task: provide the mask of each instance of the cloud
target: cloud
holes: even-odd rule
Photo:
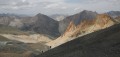
[[[114,10],[120,10],[119,4],[120,6],[120,0],[8,0],[10,1],[6,0],[0,0],[0,12],[9,13],[7,12],[12,13],[16,13],[31,14],[35,14],[39,13],[48,14],[54,14],[58,13],[65,14],[72,14],[77,13],[83,10],[88,10],[100,12],[104,12]]]
[[[17,10],[26,8],[33,7],[35,5],[33,4],[32,4],[25,0],[20,0],[14,1],[16,0],[10,0],[9,2],[5,1],[7,2],[4,1],[0,2],[0,5],[1,9],[6,10]],[[3,2],[5,3],[2,3]]]
[[[58,4],[49,4],[43,8],[48,8],[46,9],[50,8],[54,8],[60,5]]]
[[[46,4],[47,5],[43,8],[48,9],[59,10],[59,9],[64,10],[68,8],[64,3],[60,2],[56,3],[52,3]]]
[[[68,8],[64,6],[60,8],[66,10]]]
[[[67,3],[77,3],[84,2],[84,0],[63,0]]]
[[[75,8],[74,11],[80,10],[79,6],[78,8]]]
[[[26,0],[22,0],[22,2],[26,2]]]

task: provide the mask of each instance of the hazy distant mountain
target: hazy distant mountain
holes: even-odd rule
[[[83,20],[88,19],[88,20],[91,19],[95,19],[97,14],[98,13],[94,12],[85,10],[77,14],[70,16],[69,16],[63,20],[59,22],[59,29],[60,33],[64,33],[70,22],[73,21],[74,24],[77,25]]]
[[[55,15],[51,15],[50,17],[57,21],[60,21],[67,17],[69,15],[59,14],[53,14]]]
[[[0,16],[0,24],[7,25],[9,25],[11,21],[12,21],[16,18],[14,17],[2,16]]]
[[[0,14],[0,18],[2,16],[7,16],[5,17],[10,16],[8,17],[13,16],[19,18],[26,17],[30,17],[28,15],[22,14],[14,14],[6,13],[8,14],[2,13],[4,14]]]
[[[120,11],[111,11],[106,13],[112,17],[112,18],[116,18],[116,17],[120,16]]]
[[[60,35],[59,33],[58,26],[59,28],[58,21],[56,21],[51,18],[47,16],[42,14],[38,14],[35,16],[31,17],[27,16],[25,17],[21,17],[14,15],[10,14],[12,15],[8,14],[1,14],[0,17],[0,24],[14,27],[27,31],[33,31],[41,34],[45,34],[52,37],[56,37]]]
[[[12,14],[0,14],[0,24],[14,27],[19,28],[21,28],[24,24],[25,23],[21,20],[28,18],[30,16],[25,15],[22,15]]]

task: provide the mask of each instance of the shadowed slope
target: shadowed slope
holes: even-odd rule
[[[92,33],[84,36],[82,37],[80,37],[76,39],[71,41],[59,46],[44,53],[40,55],[36,56],[37,57],[120,57],[120,34],[119,36],[120,32],[120,24],[119,24],[112,26],[108,28],[98,31]]]
[[[49,17],[43,14],[39,14],[41,13],[38,14],[32,18],[32,22],[33,20],[31,27],[30,25],[29,29],[41,34],[43,34],[54,38],[55,37],[61,36],[60,35],[58,29],[58,25],[59,27],[58,22],[59,21],[56,21]]]

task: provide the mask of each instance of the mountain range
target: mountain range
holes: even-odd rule
[[[103,57],[107,56],[110,57],[110,55],[113,56],[115,55],[113,54],[108,53],[108,55],[104,55],[107,51],[113,53],[115,52],[110,50],[113,48],[114,50],[114,48],[119,49],[118,47],[117,45],[119,45],[119,34],[118,36],[119,31],[120,15],[120,11],[111,11],[106,13],[102,13],[102,14],[96,12],[85,10],[83,11],[73,15],[57,15],[48,16],[40,13],[34,16],[19,15],[11,14],[0,14],[0,46],[4,46],[5,47],[7,46],[7,48],[6,48],[0,47],[0,56],[6,56],[2,54],[12,54],[16,57],[17,54],[19,57],[26,56],[30,56],[35,57],[32,55],[39,55],[36,57],[76,57],[81,56],[85,57],[89,56],[94,57],[98,56]],[[116,57],[120,55],[116,53],[115,54]],[[112,47],[112,44],[116,46],[117,46],[117,47]],[[92,49],[88,49],[92,47],[94,48]],[[93,55],[93,53],[96,53],[96,55]],[[115,49],[115,51],[119,53],[119,51],[116,51]],[[15,50],[13,49],[11,48],[15,48]],[[78,55],[76,54],[81,53]],[[105,49],[103,48],[104,46],[105,48]],[[28,55],[25,54],[29,53],[28,54]],[[112,38],[115,37],[117,38]],[[104,50],[107,49],[109,50]],[[21,50],[23,51],[18,51]],[[10,47],[10,51],[9,49]],[[4,38],[6,39],[3,39]],[[3,41],[4,40],[6,41]],[[4,43],[6,44],[3,44]],[[103,45],[104,44],[106,45]],[[11,45],[13,46],[10,46]],[[84,48],[85,47],[87,48]],[[103,51],[100,51],[101,50]],[[44,52],[46,53],[43,53]]]
[[[64,34],[71,21],[77,26],[78,25],[83,21],[81,20],[86,20],[84,19],[90,20],[95,19],[98,14],[99,13],[95,12],[85,10],[81,12],[70,16],[66,15],[59,15],[61,14],[52,15],[50,19],[50,17],[40,13],[34,16],[29,16],[23,15],[25,16],[20,15],[10,14],[0,14],[0,24],[6,25],[9,26],[16,27],[22,30],[26,30],[36,32],[38,33],[47,35],[53,38],[55,37],[59,37],[60,35]],[[112,11],[105,13],[107,14],[111,17],[118,18],[116,17],[120,16],[120,12],[118,11]],[[53,20],[60,17],[63,16],[64,18],[65,19],[59,21]]]
[[[47,35],[51,37],[51,38],[56,37],[58,37],[60,34],[58,30],[58,25],[59,27],[58,21],[56,21],[49,17],[43,14],[37,14],[36,16],[30,17],[19,17],[12,15],[6,15],[2,14],[4,15],[1,14],[0,19],[0,24],[4,25],[9,26],[15,27],[21,30],[28,31],[32,31],[38,33]]]
[[[55,47],[60,45],[66,42],[70,41],[74,39],[76,39],[76,37],[85,35],[99,30],[102,29],[109,27],[115,24],[116,24],[116,22],[112,20],[112,19],[109,15],[105,14],[98,14],[95,19],[87,19],[81,20],[81,22],[77,25],[72,21],[71,21],[63,35],[62,35],[58,38],[57,39],[52,41],[52,42],[46,44],[49,46]]]

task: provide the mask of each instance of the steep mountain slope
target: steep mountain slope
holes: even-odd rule
[[[98,31],[94,32],[90,34],[84,35],[86,36],[79,37],[76,39],[71,41],[59,46],[44,53],[37,56],[35,57],[120,57],[120,34],[119,36],[120,32],[120,24],[119,24],[112,26],[108,28]]]
[[[95,19],[97,14],[98,13],[94,12],[85,10],[77,14],[70,16],[69,16],[63,20],[59,22],[59,31],[61,34],[64,33],[70,22],[72,22],[76,25],[78,25],[82,20],[86,19],[90,20],[88,19]]]
[[[82,22],[76,26],[72,21],[71,21],[64,34],[55,40],[48,43],[45,45],[51,46],[53,48],[62,44],[69,41],[74,39],[79,36],[83,36],[83,35],[91,33],[98,30],[106,28],[115,24],[113,20],[112,22],[112,19],[106,14],[98,14],[96,18],[91,20],[85,20],[87,19],[83,20],[82,21]]]

